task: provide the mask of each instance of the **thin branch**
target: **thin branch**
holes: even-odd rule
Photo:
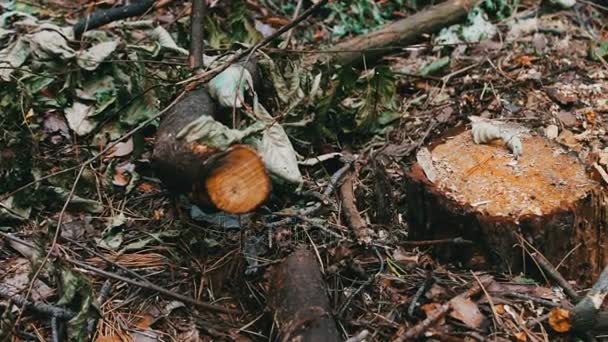
[[[197,69],[203,66],[204,43],[203,20],[205,13],[205,0],[192,0],[191,19],[190,24],[191,28],[189,66],[193,69]]]

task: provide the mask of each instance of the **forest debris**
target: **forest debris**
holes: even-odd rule
[[[576,118],[575,115],[568,111],[560,110],[562,111],[559,111],[555,114],[557,118],[564,126],[569,127],[575,127],[578,123]]]
[[[424,147],[419,150],[416,155],[416,160],[420,165],[429,181],[435,182],[437,177],[431,154],[428,148]]]
[[[523,153],[523,146],[519,137],[518,136],[519,133],[517,129],[513,127],[509,127],[499,121],[491,120],[475,116],[470,116],[469,118],[472,123],[472,131],[473,139],[476,144],[486,144],[498,139],[502,139],[517,160]]]
[[[307,67],[319,62],[326,64],[332,63],[344,65],[360,62],[364,60],[369,61],[391,51],[393,46],[401,46],[412,42],[424,34],[436,32],[442,28],[459,21],[473,8],[478,4],[479,0],[450,0],[416,13],[404,19],[390,23],[381,28],[334,45],[331,47],[332,53],[324,52],[307,56],[303,63]]]
[[[558,137],[559,131],[558,127],[555,125],[549,125],[545,127],[544,132],[546,137],[550,140],[554,140]]]
[[[105,10],[97,10],[76,23],[73,27],[73,33],[76,39],[80,39],[81,35],[88,30],[92,30],[109,23],[118,20],[140,15],[144,14],[150,7],[154,4],[155,0],[143,0],[137,2],[131,3],[127,5],[115,7]]]
[[[356,206],[355,202],[355,198],[353,190],[355,174],[352,170],[346,174],[343,182],[339,189],[340,196],[342,201],[343,214],[346,220],[348,225],[353,231],[358,240],[363,243],[369,244],[371,241],[367,227]]]
[[[419,337],[434,323],[438,320],[442,318],[453,309],[455,304],[463,299],[469,299],[482,291],[482,286],[488,286],[493,282],[493,278],[489,276],[482,276],[479,282],[475,283],[469,290],[451,299],[451,300],[429,313],[426,318],[415,326],[405,331],[405,333],[392,340],[395,342],[402,342]]]

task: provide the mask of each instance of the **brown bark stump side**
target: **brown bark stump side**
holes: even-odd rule
[[[198,143],[176,138],[177,134],[186,126],[203,115],[216,116],[218,109],[204,86],[189,92],[170,110],[162,121],[157,131],[152,160],[157,175],[172,192],[188,194],[192,201],[203,206],[211,206],[229,213],[244,213],[254,210],[265,201],[271,191],[271,182],[261,158],[254,150],[244,145],[235,145],[224,151]],[[247,68],[256,77],[255,61],[247,64]]]
[[[315,255],[310,251],[304,248],[299,248],[289,256],[279,265],[275,267],[271,274],[271,282],[272,286],[269,303],[275,314],[275,319],[278,324],[281,337],[281,341],[321,342],[326,341],[341,341],[332,313],[325,286]]]
[[[522,271],[535,272],[536,267],[521,249],[520,235],[541,252],[553,265],[561,264],[559,271],[566,277],[587,284],[594,280],[608,262],[608,205],[606,192],[599,183],[591,179],[583,163],[556,144],[541,137],[528,135],[522,137],[524,153],[516,163],[502,143],[479,145],[474,143],[469,130],[436,143],[431,149],[432,165],[436,174],[435,182],[429,181],[420,165],[414,164],[407,176],[408,218],[411,240],[452,238],[458,236],[476,242],[471,248],[448,246],[437,247],[436,253],[447,260],[464,262],[474,267],[487,262],[503,271],[518,272]]]
[[[331,64],[329,63],[344,65],[354,63],[358,60],[362,62],[364,58],[368,61],[395,50],[394,47],[383,49],[383,47],[402,46],[413,42],[424,34],[434,33],[463,19],[470,10],[477,4],[480,0],[449,0],[443,3],[430,7],[408,17],[386,25],[372,32],[353,38],[332,46],[329,50],[322,53],[309,55],[303,62],[306,67],[311,66],[317,62]]]

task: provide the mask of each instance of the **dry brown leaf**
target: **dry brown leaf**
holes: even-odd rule
[[[450,316],[461,321],[468,326],[474,328],[479,328],[483,321],[484,317],[481,313],[477,305],[472,301],[470,299],[459,296],[454,298],[450,302],[452,309]]]
[[[521,331],[520,332],[514,333],[514,337],[515,337],[517,341],[524,342],[528,341],[527,340],[527,336],[525,332]]]

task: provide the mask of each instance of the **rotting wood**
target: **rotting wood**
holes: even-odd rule
[[[245,213],[255,209],[264,202],[270,193],[271,183],[262,159],[253,149],[244,145],[236,145],[223,152],[214,147],[177,138],[178,133],[186,126],[203,115],[216,116],[217,107],[204,86],[189,92],[171,109],[158,128],[152,160],[155,169],[160,179],[175,193],[186,193],[194,203],[204,206],[211,206],[229,213]],[[244,65],[252,75],[257,75],[255,60]],[[254,76],[254,84],[258,77]]]
[[[308,56],[304,60],[304,66],[309,67],[316,63],[345,65],[370,60],[394,51],[405,44],[409,44],[420,38],[423,34],[434,33],[443,28],[462,20],[471,9],[478,4],[481,0],[450,0],[416,13],[406,18],[390,23],[379,29],[334,45],[328,50],[321,53]]]
[[[471,267],[496,266],[499,270],[514,272],[527,271],[537,276],[538,267],[522,252],[523,239],[545,256],[551,264],[560,265],[560,271],[565,277],[588,285],[608,263],[607,203],[605,190],[590,176],[586,167],[579,159],[556,144],[536,135],[526,134],[521,137],[524,148],[523,154],[517,162],[501,142],[488,145],[475,144],[469,130],[435,141],[430,148],[434,166],[437,172],[437,182],[430,182],[419,164],[413,165],[407,175],[408,218],[411,240],[452,238],[458,236],[476,243],[469,248],[447,245],[435,246],[435,253],[446,260],[459,260]]]
[[[281,264],[274,267],[270,277],[272,284],[269,305],[273,311],[280,333],[280,341],[320,342],[341,341],[334,319],[325,287],[316,257],[310,250],[300,247],[290,255]]]

